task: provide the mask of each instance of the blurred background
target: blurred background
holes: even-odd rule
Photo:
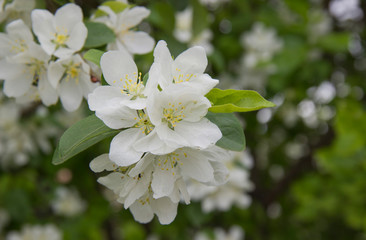
[[[366,239],[366,55],[365,26],[366,0],[164,0],[159,1],[137,0],[129,3],[149,8],[152,14],[137,27],[149,33],[155,40],[165,39],[174,57],[191,46],[199,45],[205,48],[210,62],[206,72],[220,81],[219,88],[251,89],[275,103],[276,107],[238,115],[244,127],[247,147],[244,153],[233,153],[233,160],[226,162],[231,174],[228,184],[221,187],[204,188],[193,181],[188,187],[193,199],[190,205],[179,204],[176,220],[168,226],[161,225],[155,218],[149,225],[135,222],[130,212],[114,201],[114,196],[95,180],[99,177],[89,169],[89,162],[97,156],[108,151],[110,140],[104,141],[63,164],[55,166],[50,162],[59,137],[72,124],[90,114],[86,102],[77,112],[67,113],[58,105],[47,108],[37,103],[24,106],[0,94],[0,239],[4,239],[11,231],[19,231],[26,226],[55,226],[65,239],[233,239],[301,239]],[[89,18],[103,1],[74,0],[83,8],[85,19]],[[46,8],[52,12],[69,1],[63,0],[37,0],[36,8]],[[135,56],[135,60],[141,72],[147,72],[154,58],[150,54]],[[0,15],[2,31],[12,15],[1,17],[2,9]],[[10,1],[0,1],[3,7]]]

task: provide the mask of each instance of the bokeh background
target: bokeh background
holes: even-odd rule
[[[210,62],[206,72],[220,81],[220,88],[251,89],[275,103],[277,107],[237,115],[244,127],[247,147],[244,153],[238,153],[228,165],[234,177],[221,189],[202,190],[192,183],[192,203],[188,205],[180,204],[175,221],[166,227],[154,219],[149,225],[135,222],[130,212],[115,202],[113,194],[96,182],[97,175],[89,169],[89,162],[97,156],[108,151],[110,140],[104,141],[61,165],[51,165],[52,155],[60,135],[75,122],[91,114],[85,102],[77,112],[67,113],[58,105],[47,108],[37,103],[25,107],[0,94],[0,239],[4,239],[10,231],[19,231],[26,225],[54,224],[63,235],[63,239],[195,239],[245,239],[299,239],[366,239],[366,40],[365,22],[366,0],[171,0],[159,1],[138,0],[129,2],[150,9],[152,14],[137,28],[148,33],[156,40],[164,39],[175,57],[190,46],[202,45],[206,50]],[[103,1],[74,0],[83,8],[85,18],[89,18]],[[46,8],[52,12],[70,1],[62,0],[37,0],[37,8]],[[151,54],[135,56],[135,61],[143,73],[148,71],[153,59]],[[2,19],[1,30],[5,27],[7,19]]]

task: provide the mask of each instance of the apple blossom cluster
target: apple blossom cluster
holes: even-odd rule
[[[0,79],[4,79],[4,92],[6,96],[13,97],[22,102],[29,102],[41,100],[44,105],[49,106],[56,103],[59,97],[63,106],[68,111],[75,111],[81,104],[83,97],[85,97],[99,84],[91,82],[90,73],[90,68],[82,58],[78,52],[82,49],[87,36],[87,29],[83,21],[83,15],[80,7],[74,4],[67,4],[56,11],[55,16],[46,10],[34,9],[31,14],[32,30],[20,19],[10,22],[6,27],[6,33],[0,33]],[[33,32],[39,41],[39,45],[33,37]]]
[[[136,220],[143,223],[150,222],[155,213],[162,224],[168,224],[173,221],[177,213],[178,202],[182,199],[187,203],[191,202],[187,190],[185,180],[192,179],[208,185],[217,185],[222,184],[226,181],[228,173],[223,160],[230,157],[229,153],[215,144],[222,136],[220,129],[205,117],[211,104],[205,95],[219,82],[204,73],[208,61],[203,47],[192,47],[182,53],[173,60],[165,41],[159,41],[154,51],[154,62],[149,71],[147,81],[144,81],[131,56],[125,51],[110,51],[103,54],[100,64],[103,74],[108,85],[97,87],[88,97],[89,107],[109,128],[122,130],[112,139],[109,154],[104,154],[94,159],[89,165],[94,172],[111,171],[108,175],[99,178],[98,182],[110,189],[118,196],[118,202],[123,203],[125,209],[129,208]]]
[[[25,225],[20,232],[13,231],[6,235],[6,240],[57,240],[61,240],[63,235],[61,232],[55,225],[51,224],[48,224],[43,226],[41,225]]]

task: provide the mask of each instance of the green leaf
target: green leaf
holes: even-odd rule
[[[155,2],[148,8],[151,10],[151,14],[149,15],[149,19],[151,23],[158,27],[162,29],[166,32],[171,33],[175,27],[175,19],[174,10],[172,6],[170,4],[162,2]]]
[[[111,8],[115,13],[117,13],[121,12],[128,7],[129,7],[129,5],[125,3],[116,1],[106,1],[108,2],[104,2],[101,6],[107,6]],[[104,10],[98,9],[95,13],[94,15],[95,17],[96,18],[108,15],[108,14],[103,11]]]
[[[332,33],[325,36],[324,36],[318,40],[318,46],[329,52],[335,53],[348,51],[348,46],[350,39],[350,34],[348,33]]]
[[[217,113],[245,112],[258,110],[264,108],[269,107],[273,107],[276,105],[271,102],[266,100],[259,94],[255,91],[249,90],[236,90],[232,89],[222,90],[214,88],[205,96],[211,101],[212,105],[209,109],[209,111]]]
[[[116,135],[120,130],[111,129],[106,126],[101,120],[94,115],[93,115],[81,120],[69,128],[65,132],[61,137],[55,152],[53,156],[52,163],[56,165],[60,164],[95,144],[108,137]]]
[[[100,65],[100,60],[102,56],[104,53],[104,51],[99,50],[95,49],[91,49],[89,50],[85,53],[83,57],[87,60],[92,62],[98,65],[99,67]]]
[[[114,41],[116,37],[113,31],[104,24],[103,23],[95,22],[86,22],[85,24],[88,30],[88,33],[87,38],[85,42],[84,47],[87,48],[99,47]]]
[[[244,132],[241,125],[239,121],[233,113],[213,113],[209,112],[206,116],[208,119],[219,127],[222,133],[222,138],[215,144],[218,146],[229,150],[236,151],[240,151],[244,150],[245,146],[245,139]]]
[[[208,13],[205,7],[204,7],[200,4],[198,0],[191,0],[191,3],[193,7],[193,14],[192,27],[193,37],[195,37],[199,36],[202,31],[207,28],[209,24],[208,19]]]

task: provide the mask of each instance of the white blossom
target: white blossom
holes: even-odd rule
[[[33,36],[31,31],[28,26],[25,25],[23,21],[19,19],[10,23],[6,27],[6,33],[0,33],[0,59],[6,57],[13,56],[26,51],[29,49],[29,44],[33,42]]]
[[[52,86],[56,89],[62,103],[62,104],[67,111],[74,111],[79,108],[83,97],[87,98],[89,93],[91,93],[99,84],[91,83],[90,73],[90,69],[89,65],[84,62],[80,55],[77,54],[70,57],[71,58],[60,59],[54,62],[51,62],[48,69],[48,78]]]
[[[62,234],[58,228],[52,224],[48,224],[43,226],[39,225],[26,225],[22,228],[21,232],[17,232],[13,231],[9,233],[6,237],[6,240],[61,240],[62,238]]]
[[[83,16],[81,8],[78,5],[70,3],[63,6],[56,11],[55,15],[53,15],[47,10],[36,9],[32,11],[32,24],[33,30],[39,41],[43,49],[50,55],[54,55],[60,58],[68,57],[82,48],[87,36],[87,29],[83,21]]]
[[[0,79],[4,79],[4,93],[9,97],[20,97],[27,94],[27,92],[32,90],[32,87],[36,86],[38,92],[35,96],[36,100],[40,99],[47,106],[51,105],[56,103],[58,99],[56,91],[51,85],[47,77],[48,62],[50,57],[40,46],[34,43],[30,43],[29,50],[18,54],[12,57],[10,61],[5,60],[0,61]]]
[[[35,0],[15,0],[11,1],[5,0],[0,0],[0,22],[1,22],[5,21],[3,20],[10,21],[18,19],[21,19],[27,24],[31,22],[30,16],[31,12],[34,8],[36,3]]]
[[[56,198],[52,201],[51,206],[53,210],[56,214],[70,217],[73,216],[77,215],[81,213],[85,210],[86,206],[86,202],[83,200],[81,198],[76,190],[77,189],[71,189],[64,187],[58,187],[56,190]]]
[[[203,232],[199,232],[195,235],[194,240],[243,240],[245,235],[243,229],[239,226],[235,225],[231,227],[227,233],[224,229],[220,228],[215,228],[213,232],[214,232],[213,238],[208,236],[209,235]]]
[[[116,36],[116,41],[108,44],[107,47],[108,50],[120,50],[129,52],[131,54],[145,54],[149,52],[153,49],[155,42],[153,38],[148,35],[148,33],[141,31],[134,31],[133,28],[137,26],[142,20],[149,16],[150,12],[151,11],[143,7],[136,6],[131,8],[128,6],[121,12],[116,13],[112,9],[107,6],[99,6],[99,9],[108,15],[94,18],[93,21],[100,22],[106,24],[109,28],[113,30]]]

